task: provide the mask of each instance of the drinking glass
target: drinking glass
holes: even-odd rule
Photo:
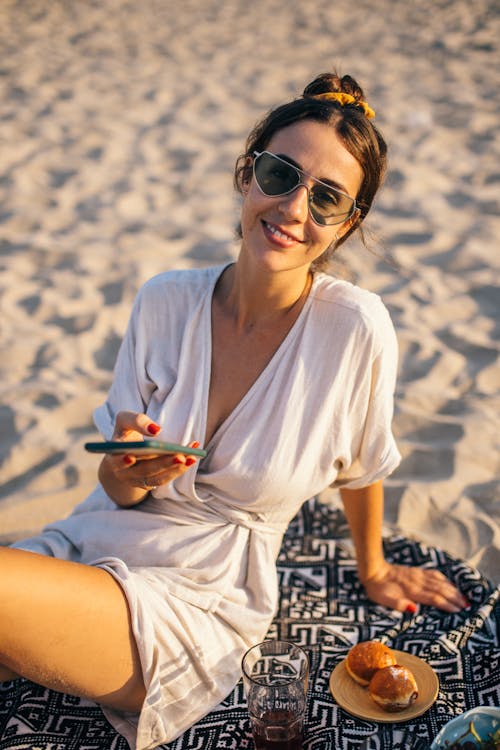
[[[250,648],[245,654],[242,661],[243,680],[254,741],[256,750],[303,750],[303,729],[306,706],[309,664],[306,653],[297,645],[289,642],[276,640],[267,640]]]

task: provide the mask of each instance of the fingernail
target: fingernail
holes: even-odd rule
[[[192,444],[192,447],[195,448],[199,448],[200,444],[198,441],[194,441]]]
[[[127,465],[130,465],[134,463],[134,459],[130,456],[129,455],[125,455],[123,458],[123,463]]]
[[[415,614],[417,611],[417,605],[413,603],[409,603],[406,607],[405,611],[410,614]]]
[[[156,435],[160,432],[161,428],[161,427],[155,424],[152,423],[148,425],[147,430],[150,434],[155,435]]]
[[[195,462],[196,464],[196,459],[192,457],[188,457],[185,462],[186,466],[192,466]]]
[[[472,606],[472,604],[467,597],[463,597],[464,607],[466,609],[470,609]]]
[[[175,464],[184,464],[188,462],[185,460],[176,456],[172,459],[172,463]]]

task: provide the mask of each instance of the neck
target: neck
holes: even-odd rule
[[[238,331],[245,332],[258,328],[276,325],[280,321],[285,321],[298,316],[309,293],[312,282],[312,275],[308,268],[297,269],[276,273],[267,271],[257,272],[243,267],[243,263],[239,261],[225,271],[218,284],[216,291],[216,299],[221,310],[227,317],[231,317]]]

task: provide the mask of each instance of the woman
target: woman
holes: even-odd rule
[[[145,285],[138,295],[117,362],[115,378],[106,403],[95,411],[95,421],[104,436],[126,441],[153,435],[193,447],[202,441],[208,456],[202,460],[181,454],[160,457],[106,456],[99,467],[99,486],[67,519],[48,526],[40,536],[0,551],[0,588],[3,608],[0,629],[0,679],[21,675],[41,684],[98,701],[115,727],[138,749],[152,748],[175,738],[224,698],[238,681],[243,650],[264,638],[277,605],[275,562],[285,528],[305,500],[330,485],[339,487],[357,553],[359,577],[372,601],[403,611],[415,611],[419,602],[454,612],[467,604],[460,592],[437,571],[390,565],[383,558],[381,535],[384,479],[400,461],[391,430],[397,352],[395,334],[387,312],[377,296],[319,271],[330,255],[364,221],[385,171],[386,147],[358,84],[349,76],[322,75],[306,88],[303,96],[270,112],[251,134],[235,169],[235,183],[242,196],[241,247],[237,262],[223,267],[160,274]]]

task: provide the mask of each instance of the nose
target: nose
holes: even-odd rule
[[[303,223],[307,220],[309,211],[309,191],[307,185],[301,183],[291,192],[281,197],[279,208],[284,215],[296,221]]]

